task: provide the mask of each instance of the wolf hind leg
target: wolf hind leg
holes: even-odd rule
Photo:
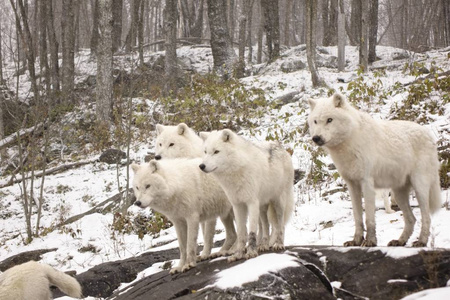
[[[409,197],[410,187],[411,186],[407,185],[403,187],[393,189],[395,199],[401,211],[402,211],[405,225],[404,229],[401,235],[398,240],[391,240],[388,244],[388,246],[404,246],[412,234],[416,220],[412,212],[409,202]]]

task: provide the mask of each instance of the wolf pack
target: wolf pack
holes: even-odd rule
[[[294,211],[294,170],[291,156],[279,142],[257,142],[248,140],[229,129],[197,133],[185,123],[169,126],[156,124],[155,157],[150,162],[130,165],[134,173],[132,185],[136,199],[135,204],[142,208],[149,207],[163,214],[173,223],[179,244],[180,258],[178,265],[171,269],[170,273],[184,272],[196,266],[197,262],[220,256],[228,256],[228,262],[244,259],[250,259],[268,250],[282,250],[286,246],[284,242],[286,227]],[[421,215],[421,227],[418,239],[412,243],[412,247],[426,247],[430,234],[431,215],[441,208],[441,196],[437,147],[431,132],[425,127],[409,121],[373,119],[370,115],[355,108],[343,95],[336,93],[331,98],[309,99],[310,112],[308,118],[309,132],[313,143],[326,150],[346,184],[351,198],[355,227],[354,238],[343,245],[370,247],[377,246],[375,219],[375,200],[382,191],[390,193],[403,214],[405,225],[400,237],[389,242],[388,246],[404,246],[412,235],[416,221],[410,203],[410,191],[414,191]],[[225,240],[219,251],[212,253],[217,219],[222,221],[225,231]],[[7,271],[0,276],[0,299],[4,295],[7,288],[13,286]],[[61,285],[76,297],[81,293],[74,282]],[[203,235],[204,246],[201,253],[197,254],[199,229]],[[365,210],[365,224],[362,216]],[[27,299],[19,296],[13,299]]]

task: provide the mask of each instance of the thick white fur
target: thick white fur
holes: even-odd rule
[[[190,128],[185,123],[181,123],[175,126],[166,126],[159,124],[156,125],[157,138],[156,139],[156,159],[191,158],[199,158],[203,156],[203,140]],[[215,257],[227,254],[227,251],[220,251],[211,255],[217,219],[212,219],[201,223],[201,225],[204,241],[204,246],[199,258],[200,260],[204,260],[210,257],[214,258]],[[230,216],[224,216],[220,219],[224,224],[226,232],[226,236],[225,245],[231,243],[227,239],[231,238],[234,242],[236,238],[236,231],[233,223],[234,217],[231,209],[230,212]]]
[[[426,246],[429,238],[431,218],[429,214],[438,210],[441,206],[440,187],[438,171],[439,167],[436,145],[431,135],[427,129],[415,123],[407,121],[397,121],[375,120],[367,114],[356,109],[340,94],[336,94],[329,98],[309,101],[311,111],[308,120],[310,133],[316,143],[327,150],[335,164],[340,174],[347,183],[352,201],[353,210],[355,221],[355,232],[354,239],[345,243],[346,246],[361,245],[374,247],[377,243],[375,225],[375,189],[384,188],[390,188],[399,207],[403,212],[405,227],[399,239],[390,241],[389,246],[401,246],[405,245],[412,233],[416,221],[409,203],[410,188],[414,189],[421,210],[422,226],[418,240],[412,244],[417,247]],[[367,232],[365,241],[363,235],[364,227],[363,222],[362,199],[363,195],[365,200],[366,222]]]
[[[32,261],[15,266],[7,270],[0,275],[0,300],[46,300],[53,299],[50,289],[51,285],[57,286],[60,290],[71,297],[78,298],[82,298],[82,290],[80,285],[76,279],[62,272],[58,271],[51,266]]]
[[[245,258],[257,257],[258,251],[267,250],[271,245],[275,250],[284,248],[284,234],[285,226],[293,211],[294,202],[293,193],[293,184],[294,172],[290,155],[276,142],[267,142],[257,145],[246,140],[226,128],[222,131],[214,131],[210,133],[201,133],[200,135],[204,140],[205,154],[201,168],[206,172],[214,175],[223,188],[233,206],[236,221],[238,238],[235,251],[228,261],[233,261],[244,257],[245,248],[248,238],[248,244]],[[261,221],[262,238],[259,247],[256,246],[256,234],[260,217]],[[268,211],[269,207],[273,210],[272,233],[269,241],[269,232]],[[249,234],[247,238],[247,216],[249,220]]]
[[[181,123],[175,126],[166,126],[159,124],[156,125],[156,130],[157,134],[156,141],[156,148],[155,153],[156,159],[165,158],[195,158],[203,156],[203,140],[190,128],[185,123]]]
[[[149,163],[141,165],[132,164],[132,168],[134,172],[133,185],[137,205],[143,208],[149,206],[153,209],[165,215],[175,226],[180,250],[180,261],[178,266],[171,269],[171,273],[183,272],[196,265],[196,257],[197,239],[200,222],[207,222],[221,217],[227,231],[227,236],[233,232],[229,227],[234,226],[231,212],[232,208],[223,190],[214,178],[204,173],[199,169],[200,159],[177,158],[157,161],[153,160]],[[228,236],[220,252],[226,252],[234,244],[236,237]]]

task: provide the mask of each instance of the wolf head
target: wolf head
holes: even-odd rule
[[[309,130],[313,141],[319,146],[330,148],[337,146],[346,141],[350,136],[357,125],[357,121],[355,118],[355,110],[341,94],[335,94],[329,98],[323,99],[309,100],[310,109],[311,109],[308,119]]]
[[[142,165],[132,164],[131,167],[134,173],[134,176],[132,184],[136,200],[134,204],[142,208],[145,208],[149,206],[153,208],[157,208],[160,206],[160,202],[165,200],[168,195],[168,187],[166,182],[162,175],[159,171],[160,167],[159,163],[155,160],[153,160],[148,163]]]
[[[156,143],[155,159],[184,157],[189,158],[201,157],[203,153],[202,148],[202,140],[197,136],[193,130],[189,128],[186,124],[182,123],[176,126],[166,126],[159,124],[156,125],[156,130],[157,134]]]
[[[231,168],[230,162],[233,158],[236,150],[233,145],[237,142],[238,137],[235,133],[228,129],[225,129],[221,131],[213,131],[208,133],[204,132],[200,132],[200,136],[203,140],[204,155],[202,164],[199,166],[201,170],[207,173],[214,172],[222,172]]]

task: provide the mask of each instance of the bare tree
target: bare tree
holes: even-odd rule
[[[338,26],[338,69],[340,72],[344,71],[345,67],[345,46],[346,42],[345,25],[344,0],[339,0]]]
[[[112,70],[112,4],[112,0],[98,0],[99,24],[99,43],[97,49],[97,74],[96,97],[96,104],[97,102],[96,110],[97,118],[100,122],[107,123],[111,122],[112,110],[112,89],[113,85]]]
[[[237,57],[234,51],[228,30],[226,14],[227,11],[226,6],[226,0],[207,0],[208,8],[208,15],[211,34],[211,47],[213,56],[215,72],[225,79],[233,76],[234,71],[237,61]]]
[[[306,0],[306,35],[307,59],[309,68],[311,75],[313,87],[325,86],[325,83],[319,74],[316,65],[316,30],[317,8],[317,0]]]
[[[75,66],[74,62],[75,40],[75,12],[77,4],[75,0],[63,0],[63,6],[61,22],[62,38],[62,89],[63,99],[70,102],[72,101],[74,86],[74,76]]]
[[[2,35],[2,25],[0,21],[0,85],[2,85],[4,80],[3,75],[3,64],[2,47],[2,42],[3,44]],[[1,114],[0,117],[1,119]],[[0,133],[1,135],[1,131]]]
[[[128,33],[126,37],[125,46],[127,52],[131,52],[132,48],[136,46],[136,43],[138,38],[139,16],[140,2],[143,0],[132,0],[131,10],[132,10],[131,22]]]
[[[264,27],[266,35],[266,41],[270,62],[280,56],[280,42],[279,19],[279,13],[278,0],[261,0],[261,4],[264,16]]]
[[[368,48],[368,63],[372,63],[376,61],[376,47],[377,43],[378,27],[378,11],[379,1],[377,0],[370,0],[369,3],[370,6],[369,11],[369,25]]]
[[[92,32],[91,36],[90,43],[91,54],[96,54],[99,41],[99,0],[93,0],[92,17],[93,21]]]
[[[237,77],[239,78],[244,76],[245,66],[245,47],[247,39],[246,38],[246,29],[249,15],[253,5],[254,0],[248,0],[250,1],[245,1],[241,7],[240,15],[239,20],[239,52],[238,50],[239,61],[238,66],[236,72]]]
[[[121,46],[122,24],[122,16],[123,0],[113,0],[113,5],[112,9],[113,17],[113,44],[113,52],[116,52]]]
[[[351,8],[350,25],[347,29],[347,33],[349,37],[351,46],[352,45],[359,45],[361,33],[361,0],[351,0]]]
[[[369,21],[369,0],[361,0],[361,23],[360,28],[361,28],[359,40],[359,63],[365,72],[369,71],[368,70],[368,43]]]
[[[47,92],[49,95],[51,87],[50,77],[50,73],[48,61],[47,40],[47,1],[43,0],[39,0],[39,35],[40,33],[39,40],[39,50],[41,77],[43,73],[45,79],[45,83]]]
[[[48,1],[46,6],[47,10],[47,23],[48,39],[50,50],[51,63],[50,64],[51,72],[51,76],[52,90],[56,93],[60,91],[60,79],[59,68],[58,51],[59,45],[56,36],[54,25],[54,18],[52,1]]]
[[[165,44],[165,78],[166,76],[165,90],[166,96],[171,92],[176,93],[176,85],[178,69],[177,63],[176,46],[177,19],[178,17],[177,0],[166,0],[166,6],[164,10],[164,22]]]

